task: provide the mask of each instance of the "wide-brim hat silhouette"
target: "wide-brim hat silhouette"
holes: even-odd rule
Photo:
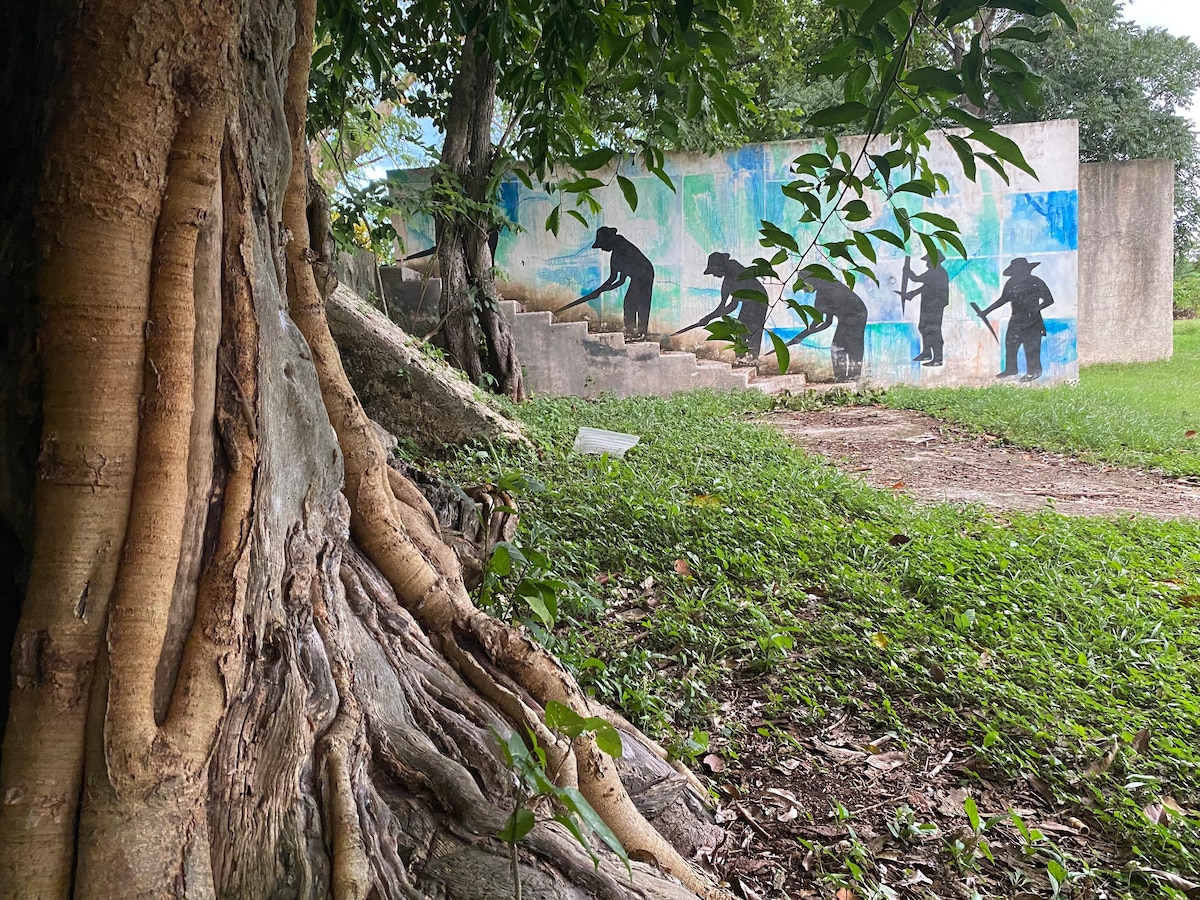
[[[721,252],[714,252],[709,255],[706,268],[703,274],[710,275],[719,275],[724,274],[723,270],[725,265],[730,259],[730,254]]]
[[[1008,276],[1023,274],[1030,274],[1034,268],[1040,265],[1040,262],[1031,262],[1025,258],[1021,257],[1012,259],[1007,268],[1003,271],[1003,275]]]
[[[603,226],[597,229],[596,236],[592,248],[602,248],[602,242],[613,239],[617,234],[617,230],[613,227]]]

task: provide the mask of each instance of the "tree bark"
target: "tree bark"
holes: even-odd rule
[[[450,358],[475,384],[483,384],[485,374],[495,380],[495,389],[516,401],[524,397],[523,376],[508,321],[499,312],[500,297],[495,281],[487,231],[475,216],[438,212],[435,216],[438,253],[442,284],[443,334]],[[491,141],[498,77],[495,62],[471,32],[463,42],[458,71],[453,82],[441,160],[444,190],[459,190],[479,208],[496,200],[490,193],[495,157]]]
[[[519,848],[517,871],[527,897],[718,897],[711,880],[688,862],[696,849],[720,838],[681,783],[645,774],[657,758],[652,744],[627,727],[628,760],[611,760],[586,735],[569,743],[546,731],[543,710],[552,699],[591,716],[597,710],[545,649],[474,608],[435,513],[406,476],[392,468],[344,370],[328,326],[308,235],[304,119],[314,0],[82,0],[70,10],[46,3],[40,24],[66,23],[65,54],[37,199],[37,297],[22,291],[20,322],[39,318],[42,429],[34,481],[12,494],[33,497],[28,575],[14,647],[14,682],[0,765],[0,898],[234,897],[379,898],[514,896],[509,848],[494,836],[519,800],[499,744],[514,731],[536,735],[562,777],[579,788],[636,858],[632,873],[603,851],[598,864],[545,814]],[[679,833],[683,856],[646,818],[691,825]],[[4,460],[22,460],[20,429],[3,436]],[[3,510],[14,534],[21,504]]]

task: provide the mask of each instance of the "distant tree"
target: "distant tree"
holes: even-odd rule
[[[1079,31],[1051,29],[1041,44],[1026,45],[1022,56],[1042,79],[1043,107],[1005,112],[989,105],[987,116],[998,122],[1025,122],[1074,117],[1080,124],[1080,159],[1086,162],[1165,157],[1176,161],[1175,249],[1178,258],[1194,247],[1200,228],[1200,150],[1192,123],[1182,113],[1200,87],[1200,48],[1187,38],[1175,36],[1160,28],[1143,28],[1123,18],[1121,4],[1112,0],[1078,0],[1073,9]]]

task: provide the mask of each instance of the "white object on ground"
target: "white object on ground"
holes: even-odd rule
[[[636,445],[640,440],[640,436],[587,427],[580,427],[574,441],[573,450],[578,453],[591,454],[607,454],[614,457],[623,457],[626,451]]]

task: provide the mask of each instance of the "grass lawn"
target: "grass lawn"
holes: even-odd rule
[[[1182,320],[1175,323],[1173,359],[1151,363],[1094,365],[1081,369],[1079,384],[1029,390],[1006,385],[982,389],[926,389],[899,387],[888,390],[880,401],[890,406],[920,410],[980,432],[999,434],[1015,445],[1078,454],[1098,460],[1162,470],[1167,475],[1200,476],[1200,370],[1200,320]]]
[[[753,421],[767,399],[699,393],[666,400],[534,401],[515,409],[535,437],[536,449],[480,448],[442,466],[451,478],[497,481],[517,472],[546,486],[522,495],[522,533],[485,597],[497,613],[521,620],[572,667],[589,688],[694,763],[713,749],[730,761],[749,753],[781,758],[844,715],[866,733],[890,733],[910,753],[937,740],[976,762],[953,777],[982,797],[991,786],[1037,784],[1059,815],[1090,823],[1091,836],[1071,842],[1005,818],[1001,824],[967,816],[977,840],[990,825],[995,847],[1008,840],[1013,854],[990,862],[970,839],[942,834],[934,840],[951,870],[986,896],[1049,896],[1056,883],[1068,897],[1181,898],[1164,880],[1166,871],[1200,880],[1200,817],[1155,811],[1200,808],[1200,524],[1129,518],[1099,520],[918,505],[847,478]],[[1065,447],[1085,438],[1098,455],[1126,452],[1146,462],[1192,453],[1179,434],[1199,399],[1177,388],[1182,378],[1197,379],[1200,330],[1185,329],[1170,365],[1172,391],[1150,392],[1145,374],[1127,379],[1121,366],[1089,371],[1080,387],[1037,391],[943,392],[926,407],[990,431],[1012,429],[1012,439],[1047,446],[1046,422],[1072,416],[1052,438]],[[887,894],[882,849],[856,840],[816,849],[818,886],[850,885],[858,896],[939,896],[932,893]],[[623,460],[573,455],[569,447],[580,424],[631,432],[643,439]],[[911,843],[930,816],[890,797],[888,830]],[[1151,441],[1116,408],[1134,390],[1156,398],[1135,404],[1159,430]],[[572,580],[580,589],[546,595],[546,578]],[[845,819],[831,780],[816,795]],[[805,811],[815,822],[831,815],[828,806]],[[735,711],[756,708],[756,726]]]

